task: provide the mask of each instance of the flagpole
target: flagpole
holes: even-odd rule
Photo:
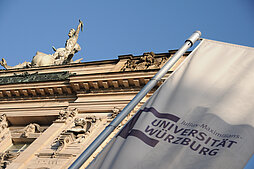
[[[80,168],[93,153],[103,142],[113,131],[124,119],[135,107],[146,95],[161,79],[180,58],[200,37],[201,36],[201,32],[199,31],[195,31],[185,42],[183,46],[178,50],[170,60],[166,62],[166,63],[157,73],[142,89],[125,107],[117,116],[100,134],[88,147],[73,163],[69,168],[70,169],[76,169]]]

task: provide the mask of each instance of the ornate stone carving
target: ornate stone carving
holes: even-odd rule
[[[82,118],[75,118],[74,122],[74,126],[70,129],[66,131],[71,132],[73,132],[77,137],[78,135],[79,134],[86,134],[87,132],[90,133],[90,129],[92,125],[92,124],[96,122],[96,117],[94,116],[88,116],[90,117]]]
[[[54,154],[53,152],[52,157],[55,157],[62,149],[66,147],[66,145],[70,144],[71,143],[75,140],[75,136],[74,133],[70,132],[67,132],[65,129],[54,141],[52,145],[52,148],[55,149]]]
[[[75,126],[73,127],[78,127],[85,128],[85,127],[87,124],[87,122],[85,118],[75,118],[74,122]]]
[[[1,61],[0,60],[0,65],[4,67],[6,69],[12,69],[23,68],[27,68],[31,67],[31,63],[30,62],[26,62],[26,61],[17,65],[13,66],[8,66],[6,61],[3,57]]]
[[[20,152],[11,152],[7,151],[5,152],[0,154],[0,162],[1,168],[6,168],[9,163],[10,163],[20,155]]]
[[[83,22],[79,19],[79,24],[76,30],[75,29],[71,29],[68,34],[69,38],[67,39],[65,44],[65,48],[60,48],[56,49],[54,46],[53,49],[56,52],[52,54],[46,54],[42,52],[37,51],[35,56],[33,58],[31,63],[29,62],[25,62],[12,67],[13,66],[8,66],[6,61],[4,58],[0,61],[0,65],[1,65],[6,69],[24,68],[35,67],[44,66],[55,65],[59,65],[73,63],[77,63],[81,61],[82,59],[75,61],[72,60],[74,54],[81,50],[81,48],[77,42],[80,30],[82,31],[83,29]]]
[[[122,110],[116,107],[115,106],[112,110],[111,118],[114,119],[121,111]]]
[[[121,70],[122,71],[131,71],[140,70],[155,69],[159,69],[161,65],[165,63],[164,60],[168,60],[165,58],[155,58],[155,54],[152,52],[146,52],[148,53],[144,53],[142,57],[139,58],[139,60],[131,59],[127,60],[127,61]]]
[[[124,71],[131,71],[135,70],[136,66],[136,63],[135,62],[137,61],[133,60],[129,59],[129,61],[128,59],[124,66],[121,70]]]
[[[72,109],[68,108],[63,108],[65,109],[60,110],[58,118],[56,121],[57,122],[65,122],[68,118],[72,118],[76,116],[75,115],[79,112],[78,111],[76,108]]]
[[[23,132],[21,136],[21,137],[25,137],[25,138],[29,136],[29,134],[34,133],[41,133],[42,132],[40,127],[41,126],[35,123],[32,123],[28,125],[23,129]]]
[[[71,76],[76,75],[65,71],[65,72],[48,73],[44,73],[38,74],[38,72],[30,74],[27,72],[22,73],[24,74],[19,74],[19,75],[14,73],[14,76],[10,76],[2,77],[0,79],[0,84],[9,84],[20,83],[35,82],[50,81],[54,81],[65,80],[69,78]]]
[[[89,134],[92,126],[97,120],[95,116],[89,116],[91,117],[81,118],[80,117],[74,119],[74,126],[67,130],[62,131],[62,132],[54,141],[51,146],[55,151],[54,152],[52,155],[52,157],[57,157],[55,156],[59,155],[60,151],[64,148],[69,144],[74,143],[81,143],[84,139],[87,134]]]
[[[6,128],[8,127],[8,122],[6,116],[6,114],[2,114],[1,116],[0,114],[0,133]]]

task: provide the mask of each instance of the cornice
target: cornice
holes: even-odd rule
[[[40,98],[55,97],[60,98],[61,96],[65,97],[69,95],[75,96],[79,93],[101,93],[110,91],[112,92],[121,90],[122,91],[128,91],[134,89],[140,90],[156,73],[156,70],[146,70],[148,71],[118,72],[102,73],[98,73],[87,75],[73,75],[64,80],[52,81],[33,82],[14,84],[4,84],[0,85],[0,100],[23,100],[26,98]]]

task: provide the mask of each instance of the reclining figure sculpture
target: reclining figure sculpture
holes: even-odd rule
[[[33,57],[32,62],[24,62],[15,66],[8,66],[6,61],[3,57],[1,61],[0,60],[0,65],[4,67],[6,69],[25,68],[34,67],[46,66],[55,65],[61,65],[73,63],[79,63],[83,59],[82,58],[75,61],[72,60],[74,54],[81,50],[81,48],[77,42],[80,30],[83,31],[83,22],[79,19],[79,24],[76,31],[75,29],[70,29],[68,36],[69,36],[69,39],[67,39],[65,44],[65,48],[60,48],[56,49],[55,47],[52,47],[55,52],[56,53],[50,54],[46,54],[42,52],[37,51],[35,56]]]

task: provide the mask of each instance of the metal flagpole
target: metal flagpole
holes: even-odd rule
[[[201,36],[201,32],[199,31],[195,31],[185,42],[184,44],[174,55],[157,73],[142,89],[128,104],[117,116],[100,134],[89,146],[73,163],[69,168],[70,169],[76,169],[80,168],[83,164],[103,142],[113,131],[124,119],[135,107],[146,95],[157,83],[170,69],[180,58],[200,37]]]

